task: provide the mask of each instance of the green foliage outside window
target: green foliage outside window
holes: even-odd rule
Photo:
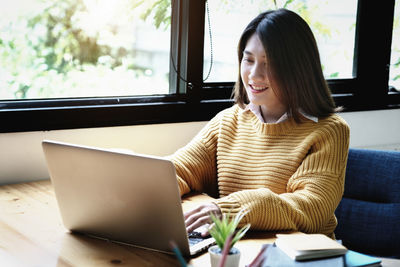
[[[158,93],[142,89],[140,83],[134,87],[129,85],[135,79],[142,80],[151,75],[151,70],[142,67],[135,62],[135,53],[132,49],[132,44],[126,41],[118,35],[118,31],[126,25],[141,18],[133,11],[140,10],[139,6],[147,4],[152,1],[140,1],[118,0],[119,4],[124,11],[121,17],[125,17],[125,25],[114,24],[106,25],[108,28],[93,30],[83,28],[89,25],[96,26],[96,22],[84,20],[89,17],[89,11],[83,0],[37,0],[35,4],[38,8],[12,20],[0,19],[0,99],[15,99],[81,96],[153,94]],[[111,91],[107,86],[115,86]],[[99,24],[103,18],[98,16]],[[167,74],[163,80],[168,81]],[[167,16],[163,20],[169,20]]]

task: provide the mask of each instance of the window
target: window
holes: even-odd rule
[[[211,71],[206,82],[217,82],[236,81],[238,66],[236,52],[238,41],[242,32],[249,21],[261,12],[279,7],[285,7],[294,11],[302,16],[310,25],[316,37],[319,46],[323,68],[326,78],[352,78],[353,55],[355,36],[355,30],[357,7],[357,1],[353,0],[321,1],[317,0],[295,1],[278,1],[276,5],[271,1],[258,0],[254,1],[242,1],[238,0],[230,1],[208,0],[209,14],[211,23],[208,26],[208,19],[205,20],[205,26],[204,79],[206,79],[211,66]],[[211,29],[212,38],[210,38],[209,26]]]
[[[394,92],[396,91],[400,91],[400,4],[398,0],[395,4],[394,18],[393,27],[392,41],[391,56],[390,74],[389,87],[390,85],[392,91]]]
[[[0,132],[30,131],[95,127],[208,120],[219,111],[232,105],[231,94],[237,71],[235,64],[236,52],[231,55],[228,49],[236,51],[237,37],[250,18],[265,7],[272,8],[285,6],[303,15],[309,22],[316,34],[320,49],[324,72],[337,104],[349,111],[400,107],[400,92],[389,89],[389,84],[398,88],[398,37],[398,15],[394,16],[395,0],[387,0],[379,2],[356,0],[278,0],[274,1],[256,0],[249,1],[195,0],[114,0],[15,0],[12,5],[2,5],[0,22]],[[63,35],[74,34],[72,28],[79,31],[79,37],[54,47],[49,46],[42,40],[53,41]],[[17,13],[34,19],[28,25],[10,24],[4,22]],[[227,29],[226,21],[233,16],[236,30],[231,33]],[[83,53],[86,48],[95,46],[94,53]],[[46,22],[59,19],[65,24],[50,24]],[[261,6],[248,13],[246,6]],[[76,3],[71,11],[65,12],[71,4]],[[35,31],[27,35],[26,27]],[[24,48],[19,47],[20,43],[29,45]],[[119,14],[118,18],[111,18],[113,14]],[[236,20],[237,15],[244,18]],[[375,19],[377,13],[381,19]]]
[[[166,20],[155,26],[152,20],[144,18],[152,6],[145,3],[135,3],[135,1],[121,0],[110,1],[106,0],[15,0],[12,5],[3,5],[0,26],[2,34],[0,50],[0,77],[0,99],[24,99],[138,95],[167,94],[169,90],[169,76],[170,22]]]

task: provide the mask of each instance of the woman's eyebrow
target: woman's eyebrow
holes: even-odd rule
[[[253,55],[253,53],[247,50],[245,50],[244,49],[243,54],[249,55]]]
[[[244,50],[243,53],[243,55],[251,56],[255,56],[252,52],[248,50]],[[266,59],[266,55],[262,55],[262,58]]]

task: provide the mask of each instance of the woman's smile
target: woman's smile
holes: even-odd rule
[[[261,93],[265,91],[270,87],[266,86],[261,86],[257,85],[249,84],[250,89],[251,87],[251,92],[254,93]]]

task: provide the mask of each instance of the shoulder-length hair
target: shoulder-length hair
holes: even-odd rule
[[[243,52],[249,39],[253,34],[257,34],[263,45],[267,59],[267,67],[268,77],[275,93],[283,104],[287,106],[288,115],[294,118],[296,122],[301,122],[300,110],[306,114],[321,118],[326,117],[339,110],[335,106],[329,87],[323,75],[318,48],[313,34],[309,26],[300,16],[293,12],[286,9],[279,9],[277,10],[263,12],[253,19],[245,29],[239,41],[238,48],[239,70],[238,78],[233,91],[233,96],[235,101],[240,107],[244,108],[249,102],[241,77],[241,70],[240,66],[243,56]]]

